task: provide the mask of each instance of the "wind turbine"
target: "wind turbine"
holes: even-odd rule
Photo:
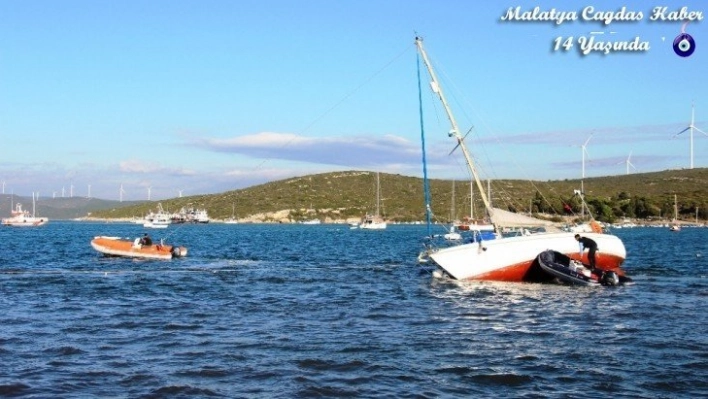
[[[631,163],[630,159],[631,159],[632,152],[630,151],[629,155],[625,161],[619,163],[624,163],[626,167],[626,174],[629,175],[630,173],[630,167],[636,171],[637,170],[635,166]]]
[[[589,153],[587,151],[587,145],[589,141],[590,141],[592,137],[592,132],[591,134],[585,142],[581,147],[582,151],[582,178],[583,180],[585,176],[585,159],[586,153],[589,157]],[[582,180],[581,181],[581,191],[582,189]]]
[[[584,200],[584,186],[585,170],[585,166],[586,154],[589,158],[589,154],[587,150],[587,145],[592,137],[593,133],[592,132],[588,138],[581,147],[582,163],[581,186],[580,192],[581,204],[581,218],[584,218],[585,203]]]
[[[121,182],[120,186],[119,195],[119,202],[122,202],[123,200],[123,195],[125,192],[123,188],[123,184]]]
[[[691,121],[688,127],[677,133],[671,138],[674,138],[683,133],[689,130],[690,136],[690,169],[694,169],[694,160],[693,131],[696,130],[704,135],[708,136],[708,134],[704,132],[695,126],[694,122],[695,118],[695,106],[692,101],[692,112]]]
[[[151,199],[151,186],[148,186],[147,189],[147,194],[148,192],[147,199],[149,202]]]

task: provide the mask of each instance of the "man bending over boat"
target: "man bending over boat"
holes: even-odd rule
[[[145,235],[141,238],[140,243],[140,244],[144,246],[148,246],[152,245],[152,241],[150,236],[146,233],[143,234]]]
[[[581,259],[583,253],[585,249],[588,249],[588,258],[591,270],[594,271],[596,267],[596,253],[598,249],[597,243],[593,240],[586,237],[581,237],[578,233],[575,236],[576,241],[578,241],[580,246],[580,253]]]

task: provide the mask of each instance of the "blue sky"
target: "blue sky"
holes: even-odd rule
[[[708,132],[708,21],[648,21],[653,7],[660,6],[676,11],[683,7],[708,15],[708,6],[699,1],[646,3],[622,1],[511,1],[489,2],[413,0],[187,1],[0,1],[0,176],[6,193],[42,196],[87,196],[118,200],[121,184],[125,199],[160,199],[231,190],[294,176],[345,170],[368,170],[422,177],[414,36],[421,35],[463,132],[475,126],[467,140],[484,178],[552,180],[581,177],[581,145],[590,137],[584,174],[588,177],[624,174],[630,151],[632,165],[641,172],[689,167],[689,133],[672,138],[690,123],[691,105],[695,101],[696,126]],[[442,109],[426,90],[424,94],[429,171],[432,178],[468,179],[460,154],[447,155],[455,144],[446,136],[449,129]],[[579,19],[558,25],[552,22],[500,21],[508,9],[519,6],[523,12],[534,9],[578,12]],[[580,55],[579,36],[596,40],[648,42],[649,51]],[[580,20],[581,12],[587,5],[599,11],[642,11],[642,21],[604,23]],[[694,37],[697,50],[689,57],[676,56],[671,43],[683,30]],[[708,168],[708,136],[695,132],[694,137],[694,166]],[[572,37],[576,45],[568,51],[553,51],[554,39]]]

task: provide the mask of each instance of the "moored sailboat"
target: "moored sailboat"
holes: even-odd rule
[[[380,216],[380,179],[378,171],[376,177],[376,210],[374,214],[366,214],[359,225],[359,229],[380,230],[386,229],[388,223]]]
[[[678,222],[678,212],[677,201],[677,197],[675,194],[674,203],[674,217],[669,227],[669,230],[673,232],[677,232],[681,230],[681,228]]]
[[[428,256],[446,274],[455,279],[466,280],[524,281],[529,279],[534,261],[541,252],[551,249],[587,263],[587,254],[582,260],[578,254],[578,246],[573,233],[557,231],[547,222],[547,232],[469,243],[446,248],[429,250]],[[423,45],[422,38],[416,37],[415,44],[431,79],[430,86],[442,104],[451,126],[450,137],[454,138],[464,157],[466,165],[481,196],[488,216],[495,230],[497,237],[501,237],[501,229],[506,226],[513,227],[533,223],[534,218],[526,217],[496,208],[492,208],[478,174],[474,161],[469,152],[441,88]],[[588,233],[584,235],[596,241],[603,254],[597,258],[596,266],[601,269],[610,270],[619,268],[626,257],[626,250],[621,240],[613,235],[598,233]],[[545,221],[538,221],[542,226]]]

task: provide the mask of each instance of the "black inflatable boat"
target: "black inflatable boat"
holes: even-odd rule
[[[559,281],[563,283],[572,285],[595,286],[607,286],[628,285],[634,283],[630,278],[619,274],[614,271],[599,271],[600,275],[590,271],[589,267],[559,252],[552,250],[547,250],[537,255],[537,262],[543,271],[554,277]]]

